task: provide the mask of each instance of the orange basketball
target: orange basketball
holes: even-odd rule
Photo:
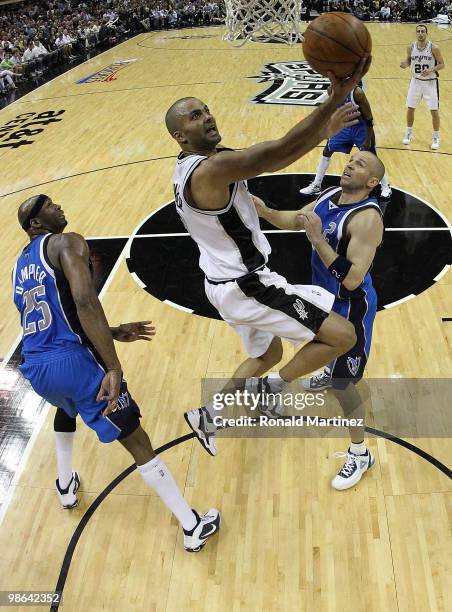
[[[304,34],[303,51],[306,59],[313,69],[326,77],[328,71],[333,72],[336,77],[341,78],[350,76],[363,56],[370,53],[372,48],[372,42],[370,34],[364,23],[349,13],[334,12],[322,14],[311,22]]]

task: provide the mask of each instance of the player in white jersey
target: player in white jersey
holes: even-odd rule
[[[179,215],[200,250],[200,265],[206,276],[205,285],[206,295],[222,316],[239,334],[250,357],[239,366],[229,384],[241,386],[246,379],[261,376],[282,359],[282,337],[296,344],[308,342],[280,371],[277,380],[263,379],[264,390],[279,392],[287,383],[322,366],[348,350],[356,341],[354,329],[348,321],[331,311],[335,296],[317,286],[292,286],[281,276],[269,270],[266,266],[271,247],[260,229],[258,216],[246,180],[265,172],[273,172],[288,166],[311,150],[324,139],[357,122],[357,113],[351,103],[337,108],[359,81],[369,59],[365,57],[351,78],[339,81],[331,73],[332,93],[330,98],[280,139],[264,142],[239,151],[218,148],[221,138],[215,121],[207,106],[197,98],[184,98],[174,103],[167,112],[165,120],[168,131],[182,149],[177,161],[174,176],[175,201]],[[185,418],[209,454],[216,454],[214,439],[213,408],[210,401],[206,407],[186,413]]]
[[[433,129],[433,135],[431,149],[436,150],[440,147],[439,132],[440,125],[439,108],[439,90],[438,71],[445,67],[444,61],[438,45],[432,43],[427,37],[428,30],[426,24],[419,24],[416,28],[416,40],[408,46],[406,59],[399,66],[404,69],[411,66],[412,76],[407,96],[407,127],[402,143],[410,145],[413,134],[414,112],[422,98],[431,112]]]

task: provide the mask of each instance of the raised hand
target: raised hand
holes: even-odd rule
[[[125,342],[131,342],[139,340],[151,341],[153,336],[156,334],[155,327],[150,325],[153,321],[141,321],[137,322],[133,322],[121,324],[117,327],[112,329],[113,338],[118,341]]]
[[[329,138],[343,129],[354,125],[358,123],[360,114],[359,107],[352,104],[352,103],[348,103],[341,106],[333,113],[325,127],[325,138]]]
[[[326,73],[331,82],[332,94],[333,98],[338,104],[344,100],[348,94],[357,86],[369,69],[372,59],[372,55],[365,55],[357,65],[355,70],[352,75],[346,78],[339,79],[331,72]]]

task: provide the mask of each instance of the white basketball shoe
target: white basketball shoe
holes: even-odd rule
[[[201,516],[194,510],[193,511],[197,518],[198,522],[194,529],[190,532],[183,530],[184,534],[184,547],[187,552],[198,552],[203,548],[206,543],[208,538],[215,534],[219,530],[221,519],[220,512],[216,509],[211,509]]]
[[[61,504],[64,509],[70,509],[75,508],[78,504],[78,499],[76,494],[80,486],[80,478],[78,472],[72,472],[72,477],[69,483],[65,489],[61,489],[58,478],[55,482],[56,490]]]
[[[313,182],[306,187],[299,190],[299,192],[303,195],[317,195],[321,193],[321,185],[318,184],[314,182]]]
[[[375,459],[368,449],[366,449],[366,453],[361,455],[356,455],[348,450],[347,453],[337,452],[333,455],[336,457],[346,457],[346,462],[338,473],[331,482],[332,487],[338,490],[344,490],[352,487],[358,483],[364,473],[374,465]]]

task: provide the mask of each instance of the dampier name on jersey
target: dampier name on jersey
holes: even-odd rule
[[[24,290],[22,286],[26,280],[34,280],[38,283],[42,285],[47,275],[45,271],[38,265],[32,263],[20,269],[20,272],[17,273],[17,280],[20,284],[15,286],[15,292],[20,295],[23,294]]]

